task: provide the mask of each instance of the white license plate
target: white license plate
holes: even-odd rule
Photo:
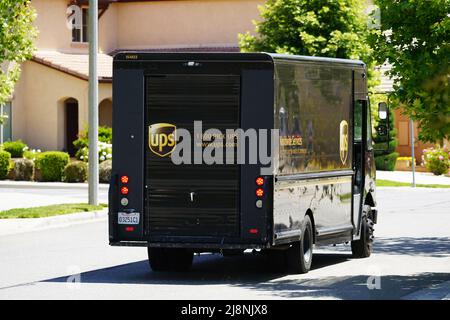
[[[137,212],[129,213],[123,212],[119,212],[118,215],[118,224],[127,224],[134,225],[139,224],[140,214]]]

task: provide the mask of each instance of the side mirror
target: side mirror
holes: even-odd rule
[[[380,120],[385,120],[387,119],[388,111],[388,107],[386,103],[384,102],[380,102],[378,105],[378,116]]]
[[[386,154],[389,152],[390,144],[389,145],[390,139],[389,108],[386,102],[380,102],[378,105],[378,116],[379,120],[378,124],[375,129],[377,133],[377,137],[373,140],[375,141],[375,146],[374,150],[379,154]]]

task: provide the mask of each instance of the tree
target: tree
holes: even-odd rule
[[[35,10],[31,6],[29,0],[0,0],[0,62],[1,66],[0,73],[0,104],[4,104],[11,96],[13,92],[15,84],[19,78],[20,74],[20,63],[31,57],[34,50],[34,40],[38,32],[32,24],[36,16]],[[0,124],[3,120],[3,115],[0,115]]]
[[[395,107],[401,107],[408,116],[417,121],[420,129],[419,138],[424,141],[434,142],[446,138],[450,138],[450,70],[449,66],[450,52],[450,0],[404,0],[400,1],[384,0],[375,0],[381,11],[381,25],[380,30],[369,37],[374,50],[376,60],[380,63],[388,62],[393,65],[389,73],[394,80],[394,86],[395,92],[390,96],[391,104]]]
[[[373,69],[372,49],[367,42],[367,38],[371,31],[368,26],[368,16],[363,13],[365,1],[361,0],[268,0],[266,4],[260,7],[262,21],[255,22],[257,35],[253,35],[249,33],[239,35],[240,48],[244,52],[258,52],[262,51],[289,54],[356,59],[362,59],[368,66],[370,83],[369,87],[376,85]]]

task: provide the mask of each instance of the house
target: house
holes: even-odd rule
[[[88,0],[32,0],[31,2],[38,14],[35,24],[40,33],[36,42],[37,50],[31,60],[22,64],[22,76],[16,86],[11,102],[4,107],[9,119],[5,127],[5,139],[22,139],[32,148],[39,148],[45,150],[64,150],[74,153],[72,142],[77,138],[77,134],[88,125],[88,34],[87,30],[88,12]],[[239,51],[237,34],[255,29],[251,21],[259,17],[258,5],[265,0],[149,0],[99,0],[99,51],[98,64],[99,86],[99,125],[111,126],[112,114],[112,56],[119,50],[174,51]],[[74,12],[72,5],[79,6],[82,18],[79,30],[70,28],[69,18]]]
[[[396,130],[398,144],[395,151],[398,152],[400,157],[410,157],[412,152],[410,118],[404,114],[404,109],[398,108],[393,110],[394,118],[394,126]],[[386,94],[394,91],[393,87],[394,81],[387,76],[386,72],[392,67],[388,64],[383,64],[379,69],[381,77],[381,83],[375,90],[376,92]],[[417,165],[422,163],[422,151],[427,148],[435,145],[431,143],[424,143],[418,139],[419,130],[416,122],[414,122],[414,153]]]

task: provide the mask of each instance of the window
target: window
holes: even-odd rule
[[[4,119],[3,128],[3,141],[10,141],[12,138],[11,121],[12,123],[11,114],[11,104],[12,103],[8,102],[4,105],[3,106],[3,116],[4,114],[7,118]],[[0,111],[1,113],[1,108]]]
[[[372,132],[372,119],[370,103],[368,103],[367,106],[367,127],[366,129],[367,135],[366,139],[367,143],[367,149],[369,150],[373,149]]]
[[[364,102],[366,101],[361,100],[357,100],[356,102],[355,100],[354,111],[354,141],[357,142],[361,142],[362,140],[363,120],[363,112]]]
[[[88,9],[86,8],[82,8],[82,18],[81,29],[77,29],[75,26],[76,22],[75,18],[73,21],[74,28],[72,30],[72,42],[74,42],[87,43],[89,39],[88,38]]]

